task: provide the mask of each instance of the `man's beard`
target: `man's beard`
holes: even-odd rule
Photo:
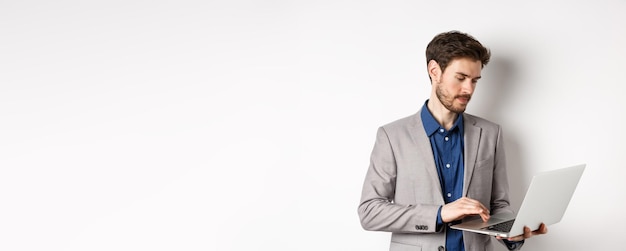
[[[444,93],[444,92],[439,84],[436,89],[436,93],[437,97],[443,106],[450,111],[451,111],[458,114],[463,113],[465,110],[467,105],[463,105],[461,104],[456,106],[455,107],[453,103],[456,98],[460,97],[465,98],[469,101],[472,95],[468,94],[457,95],[451,98],[449,94]]]

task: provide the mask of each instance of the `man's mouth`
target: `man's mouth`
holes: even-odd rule
[[[460,95],[456,97],[460,102],[464,103],[468,103],[470,101],[471,97],[470,95]]]

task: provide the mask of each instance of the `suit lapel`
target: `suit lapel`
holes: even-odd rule
[[[417,156],[422,156],[421,160],[424,162],[424,166],[431,180],[435,181],[437,191],[442,195],[441,185],[436,165],[434,161],[434,157],[431,146],[430,141],[426,134],[420,114],[421,114],[421,109],[414,117],[410,126],[409,133],[417,149]]]
[[[464,178],[463,195],[467,197],[468,188],[471,182],[471,178],[474,170],[479,146],[481,131],[480,127],[475,126],[475,121],[469,117],[463,114],[464,120],[464,160]]]

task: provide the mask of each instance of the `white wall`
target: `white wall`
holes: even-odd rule
[[[626,54],[625,1],[526,1],[514,4],[497,1],[447,1],[432,3],[413,1],[158,1],[2,1],[0,8],[0,250],[387,250],[389,234],[361,230],[356,210],[377,126],[416,112],[430,93],[423,52],[428,41],[439,32],[455,29],[471,33],[492,50],[493,55],[468,111],[503,124],[506,133],[514,206],[518,206],[533,173],[585,162],[589,164],[562,222],[551,227],[548,235],[528,240],[525,250],[598,250],[618,248],[622,231],[607,222],[626,223],[622,216],[625,167],[622,153],[626,146],[623,79]]]

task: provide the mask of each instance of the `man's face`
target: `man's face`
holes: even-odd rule
[[[450,62],[444,72],[440,75],[439,79],[435,79],[432,83],[436,85],[436,95],[445,108],[455,113],[460,113],[464,112],[470,100],[476,86],[477,81],[481,78],[481,73],[482,65],[481,61],[476,61],[466,58],[461,58],[459,59],[455,59]]]

